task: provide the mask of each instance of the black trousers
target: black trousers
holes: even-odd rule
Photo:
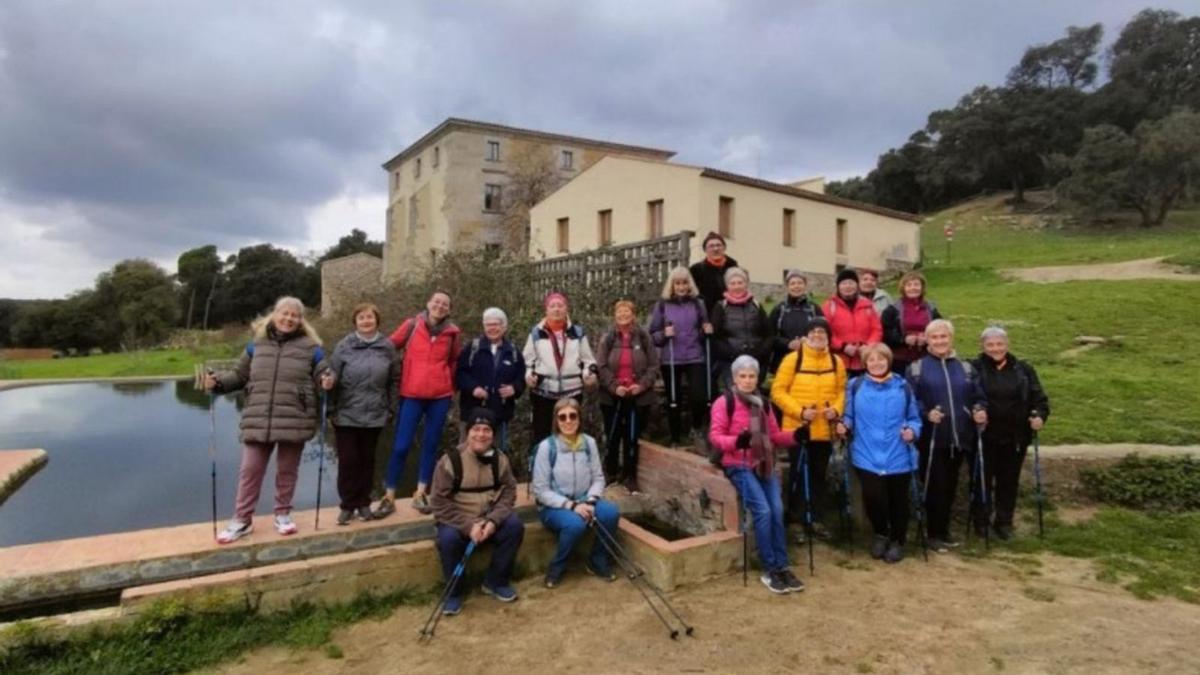
[[[690,428],[694,430],[706,429],[708,422],[708,403],[706,399],[709,382],[704,363],[676,364],[674,368],[674,398],[672,398],[672,369],[669,364],[662,365],[661,369],[666,397],[665,403],[671,440],[673,445],[678,445],[682,438],[682,412],[686,404],[689,414]]]
[[[635,406],[630,402],[623,401],[609,405],[601,405],[605,438],[600,441],[605,446],[603,463],[606,476],[612,481],[618,476],[629,479],[636,479],[637,473],[639,440],[649,413],[649,406]]]
[[[352,510],[370,505],[374,474],[375,452],[381,428],[375,427],[364,428],[360,427],[336,426],[335,431],[335,443],[338,460],[337,485],[341,509]]]
[[[859,477],[865,510],[875,535],[885,537],[902,545],[906,543],[909,515],[909,497],[911,474],[902,474],[882,475],[856,468]]]
[[[821,520],[823,509],[828,502],[827,472],[832,452],[832,443],[828,441],[809,441],[807,447],[809,480],[808,480],[814,523]],[[804,481],[800,457],[800,450],[798,446],[788,450],[790,464],[785,495],[786,516],[789,522],[800,523],[805,522],[805,510]]]
[[[985,432],[983,445],[987,509],[983,508],[981,496],[978,491],[972,502],[973,523],[982,526],[992,521],[995,526],[1012,527],[1021,471],[1029,446],[1021,444],[1012,437],[993,437]],[[975,453],[971,454],[970,460],[972,476],[975,476]]]
[[[532,428],[533,434],[532,443],[534,447],[552,433],[553,427],[554,408],[559,399],[543,397],[535,393],[531,393],[532,415]],[[571,397],[582,403],[582,393]]]
[[[919,444],[920,458],[919,470],[923,481],[927,481],[925,486],[926,494],[925,504],[928,538],[944,539],[948,537],[952,510],[958,486],[959,476],[966,452],[962,449],[953,448],[948,444],[938,444],[933,453],[931,467],[929,447],[932,435],[923,431]]]

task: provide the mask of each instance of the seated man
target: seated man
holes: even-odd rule
[[[481,588],[482,592],[504,602],[516,601],[518,592],[509,584],[515,559],[524,535],[524,525],[515,514],[516,482],[508,457],[492,446],[497,419],[488,409],[478,408],[471,413],[465,445],[449,452],[439,461],[434,474],[431,501],[437,529],[436,543],[445,577],[449,581],[469,542],[474,541],[478,547],[486,542],[495,542],[489,567]],[[446,615],[458,614],[462,607],[461,579],[451,592],[443,610]]]

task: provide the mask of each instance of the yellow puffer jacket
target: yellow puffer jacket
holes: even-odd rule
[[[793,351],[784,358],[775,374],[771,390],[771,399],[783,412],[782,430],[793,431],[800,426],[803,408],[815,406],[819,410],[823,409],[827,401],[841,415],[844,410],[847,377],[845,367],[840,358],[828,351],[816,352],[805,343],[802,347],[803,355],[800,372],[796,372],[797,352]],[[830,423],[822,416],[818,416],[811,424],[810,439],[817,441],[827,441],[831,439]]]

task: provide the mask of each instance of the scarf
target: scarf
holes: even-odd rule
[[[705,262],[709,265],[718,268],[723,268],[726,263],[726,256],[723,254],[718,258],[705,257]]]
[[[546,318],[544,325],[549,334],[549,339],[551,343],[556,369],[561,373],[565,356],[565,352],[567,337],[565,332],[566,326],[566,320],[552,321]]]
[[[422,310],[419,315],[425,323],[431,339],[435,338],[443,332],[450,324],[448,320],[448,316],[435,323],[430,316],[428,310]]]
[[[572,437],[568,437],[560,431],[557,435],[565,451],[570,452],[576,452],[585,449],[584,437],[582,433],[577,433]]]
[[[901,301],[902,324],[905,333],[919,333],[923,331],[931,319],[929,310],[922,298],[910,298],[906,296]]]
[[[733,392],[736,398],[749,408],[750,415],[751,446],[749,451],[752,469],[759,478],[765,479],[772,475],[775,452],[768,433],[768,424],[763,401],[758,395],[744,393],[734,388]]]
[[[297,336],[300,330],[299,328],[287,333],[282,332],[277,329],[273,323],[267,325],[267,335],[272,341],[281,342],[287,341]]]
[[[728,290],[724,292],[723,296],[727,303],[735,305],[742,305],[747,303],[751,300],[753,296],[748,290],[739,295],[734,295]]]

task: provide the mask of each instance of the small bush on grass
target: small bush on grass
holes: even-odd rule
[[[1080,474],[1081,482],[1090,497],[1101,502],[1140,510],[1178,512],[1188,510],[1200,510],[1200,461],[1189,456],[1169,457],[1145,457],[1134,454],[1127,456],[1111,467],[1081,470]]]

